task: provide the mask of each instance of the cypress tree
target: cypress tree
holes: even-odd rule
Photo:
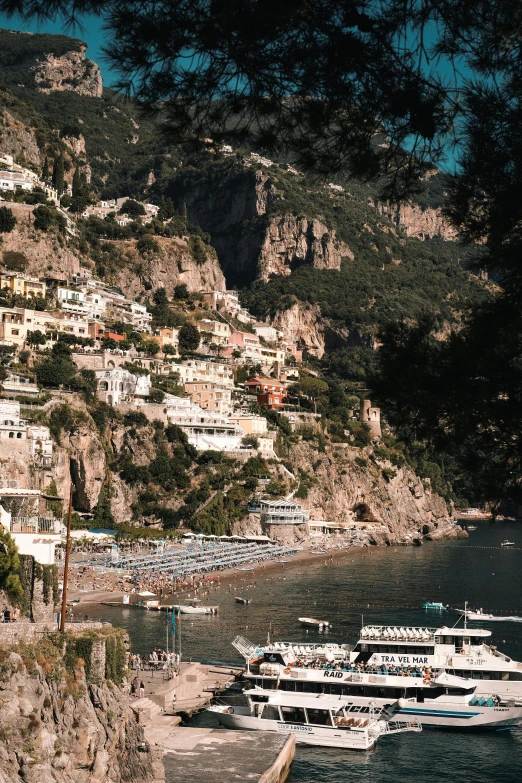
[[[55,159],[53,169],[53,183],[56,188],[59,196],[64,192],[64,163],[63,152],[60,153],[57,159]]]
[[[79,166],[77,164],[74,174],[72,184],[72,194],[73,198],[79,196],[83,190],[84,186],[80,172]]]
[[[42,169],[42,180],[46,182],[49,178],[49,163],[47,155],[44,160],[43,166]]]

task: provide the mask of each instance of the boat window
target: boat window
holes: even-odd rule
[[[510,680],[514,680],[521,681],[522,679],[522,673],[518,672],[510,672],[509,674],[509,678]]]
[[[350,707],[350,711],[354,712],[358,712],[361,710],[361,706],[359,705],[353,705]]]
[[[481,637],[471,637],[471,644],[474,645],[481,645],[484,643],[484,639]]]
[[[281,707],[282,718],[285,723],[299,723],[303,724],[306,723],[306,717],[304,708],[296,707]]]
[[[262,715],[261,714],[262,719],[271,720],[280,720],[279,711],[279,707],[274,705],[267,704],[264,707]]]
[[[369,707],[366,706],[362,706],[360,710],[361,713],[369,713]]]
[[[328,726],[332,726],[331,718],[330,714],[328,710],[312,709],[307,709],[308,719],[311,724]]]

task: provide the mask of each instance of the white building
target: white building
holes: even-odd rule
[[[134,375],[122,367],[117,367],[110,369],[100,369],[94,371],[97,378],[97,394],[98,398],[110,405],[116,406],[123,402],[132,402],[140,398],[148,398],[150,393],[151,385],[150,375]]]
[[[180,364],[173,365],[172,369],[179,374],[181,383],[188,383],[201,380],[207,380],[223,384],[230,387],[234,387],[234,378],[232,368],[228,365],[220,363],[196,359],[185,360]]]
[[[83,291],[79,291],[75,289],[64,287],[59,286],[56,290],[55,294],[55,298],[59,301],[63,303],[67,303],[69,302],[78,304],[79,303],[83,303],[85,300],[85,294]]]
[[[20,402],[3,400],[0,403],[0,452],[5,449],[21,448],[32,456],[34,461],[44,467],[51,467],[52,462],[53,446],[49,428],[43,425],[33,425],[20,418]],[[19,444],[16,448],[14,444]]]
[[[40,516],[38,512],[39,500],[41,496],[40,490],[36,490],[4,487],[0,487],[0,525],[9,532],[14,540],[20,554],[25,555],[32,555],[36,561],[43,565],[49,565],[55,563],[55,546],[61,542],[63,526],[61,520],[51,517]],[[12,503],[18,508],[16,513],[7,510]],[[8,484],[3,480],[2,484]]]
[[[0,190],[9,191],[13,192],[19,190],[28,191],[32,191],[34,187],[34,181],[28,178],[23,174],[19,172],[3,170],[0,170]]]
[[[231,422],[224,416],[204,410],[191,402],[189,398],[182,398],[167,394],[162,404],[167,408],[167,417],[170,423],[175,424],[181,428],[188,437],[189,443],[199,450],[234,451],[240,448],[243,432],[241,428]]]
[[[304,510],[300,504],[292,500],[261,500],[260,505],[261,523],[269,525],[302,525],[307,523],[309,518],[309,512]]]
[[[257,335],[267,341],[273,343],[277,341],[279,336],[279,332],[271,325],[260,322],[256,322],[253,327],[256,334]]]

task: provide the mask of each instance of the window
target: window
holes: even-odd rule
[[[266,704],[261,716],[262,719],[271,720],[280,720],[279,711],[279,707],[272,705]]]
[[[282,718],[285,723],[306,723],[306,717],[304,708],[296,707],[281,707]]]
[[[18,433],[17,434],[17,439],[21,439],[22,437],[22,433],[20,432]]]
[[[316,725],[330,726],[332,725],[331,718],[330,714],[328,710],[312,709],[307,710],[309,722]]]
[[[11,332],[12,336],[19,336],[19,330],[17,329],[12,329]]]

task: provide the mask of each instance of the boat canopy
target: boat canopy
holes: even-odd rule
[[[245,695],[253,699],[254,701],[260,697],[266,697],[262,700],[274,705],[293,707],[302,707],[310,709],[320,709],[337,711],[354,703],[348,699],[339,699],[339,697],[332,697],[322,694],[304,694],[286,691],[278,691],[264,690],[260,688],[254,688],[244,692]]]
[[[469,628],[465,630],[462,626],[449,628],[445,626],[434,631],[435,635],[442,636],[452,636],[457,637],[469,636],[486,638],[492,635],[491,631],[484,629]]]
[[[450,674],[445,671],[441,671],[433,680],[434,684],[449,687],[463,688],[463,678]],[[472,684],[473,691],[475,689]],[[474,684],[476,687],[476,682]]]

